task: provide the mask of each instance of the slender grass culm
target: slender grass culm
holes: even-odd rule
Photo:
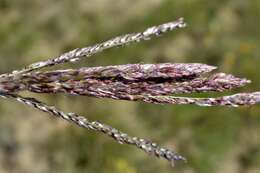
[[[173,165],[175,161],[180,160],[187,161],[184,157],[171,150],[164,148],[149,140],[137,137],[132,137],[110,126],[97,121],[91,121],[84,117],[73,113],[66,113],[33,98],[27,98],[16,94],[21,91],[28,91],[38,93],[62,93],[74,95],[82,95],[95,97],[134,101],[140,101],[155,104],[193,104],[201,106],[231,106],[236,107],[244,105],[253,105],[260,102],[260,92],[246,93],[240,93],[232,95],[213,98],[176,97],[172,94],[194,93],[214,91],[221,92],[243,86],[251,82],[246,79],[236,77],[230,74],[220,73],[206,75],[217,67],[204,64],[194,63],[183,63],[174,64],[170,63],[154,64],[131,64],[112,66],[71,69],[51,71],[38,71],[43,68],[69,62],[75,62],[109,48],[125,45],[132,42],[137,42],[143,40],[148,40],[153,36],[157,36],[169,31],[187,26],[182,18],[181,18],[176,21],[148,28],[143,32],[123,35],[93,46],[82,48],[78,48],[54,58],[32,64],[23,69],[0,75],[0,97],[17,101],[73,123],[81,127],[99,132],[111,137],[121,144],[131,144],[151,155],[168,160]]]

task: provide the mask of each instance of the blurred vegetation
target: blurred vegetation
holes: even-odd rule
[[[106,137],[79,128],[61,120],[57,120],[37,111],[17,103],[1,100],[0,105],[0,172],[26,173],[33,172],[41,173],[50,172],[94,172],[117,173],[121,172],[130,173],[144,172],[213,173],[257,173],[260,169],[260,109],[258,105],[251,107],[236,108],[185,106],[156,105],[101,99],[56,95],[32,94],[35,96],[66,111],[79,113],[85,115],[92,120],[98,120],[108,123],[133,135],[149,138],[177,151],[187,157],[189,161],[187,164],[179,164],[173,169],[167,162],[150,157],[131,146],[121,145]],[[260,11],[260,0],[254,0],[180,0],[76,0],[72,1],[66,0],[0,0],[0,73],[6,73],[37,61],[50,58],[77,47],[82,47],[130,32],[140,31],[150,26],[174,20],[179,17],[184,17],[188,24],[187,29],[178,30],[147,42],[137,43],[126,47],[111,49],[82,61],[78,64],[67,64],[59,68],[135,63],[180,62],[199,62],[218,66],[220,71],[251,79],[254,83],[235,91],[259,91],[260,87],[259,69],[260,65],[260,25],[259,21]],[[33,96],[27,92],[22,94]]]

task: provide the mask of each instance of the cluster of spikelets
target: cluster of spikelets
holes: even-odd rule
[[[136,137],[132,137],[108,125],[95,121],[90,121],[84,117],[73,113],[65,113],[52,106],[49,106],[33,98],[27,98],[17,95],[16,93],[24,90],[39,93],[63,93],[75,95],[83,95],[104,98],[109,98],[123,100],[140,101],[157,104],[195,104],[201,106],[212,106],[216,105],[237,107],[243,105],[252,105],[260,102],[260,92],[248,93],[241,93],[233,95],[214,98],[205,98],[177,97],[173,94],[193,93],[214,91],[221,92],[243,86],[250,82],[249,80],[236,77],[232,75],[223,73],[219,73],[206,75],[217,67],[197,63],[183,64],[180,63],[176,64],[167,63],[159,64],[132,64],[112,66],[74,69],[60,70],[43,72],[38,70],[45,67],[61,64],[67,62],[74,62],[109,48],[143,40],[148,40],[154,35],[159,35],[165,32],[180,28],[185,27],[184,19],[179,20],[161,25],[152,27],[147,29],[143,32],[123,35],[93,46],[76,49],[55,58],[33,64],[21,70],[6,74],[0,75],[0,96],[6,98],[13,99],[55,116],[60,117],[68,121],[76,124],[82,127],[103,133],[111,137],[121,144],[130,144],[135,146],[152,155],[168,160],[173,164],[175,160],[185,160],[185,158],[170,150],[159,146],[155,143],[148,140]]]

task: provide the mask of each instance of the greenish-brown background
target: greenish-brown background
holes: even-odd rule
[[[125,145],[120,145],[105,136],[82,129],[63,121],[52,118],[49,115],[11,101],[0,99],[0,173],[25,173],[87,172],[122,173],[174,172],[183,173],[260,173],[260,105],[239,108],[157,105],[94,98],[22,93],[22,94],[36,97],[69,112],[76,112],[84,115],[92,120],[100,120],[125,131],[132,135],[149,138],[163,145],[176,150],[188,158],[188,164],[178,163],[176,167],[172,169],[166,161],[151,157],[133,147]],[[235,90],[226,94],[245,91],[255,91],[260,90],[260,19],[260,0],[254,0],[106,0],[0,0],[0,73],[6,73],[37,61],[50,58],[77,47],[84,47],[124,33],[140,31],[150,26],[174,20],[180,17],[184,17],[188,24],[187,28],[166,34],[162,37],[145,42],[133,44],[125,47],[111,49],[84,60],[75,65],[67,64],[59,68],[135,63],[180,62],[199,62],[218,66],[220,71],[251,79],[254,82],[246,87]],[[211,93],[206,95],[215,96],[220,94]]]

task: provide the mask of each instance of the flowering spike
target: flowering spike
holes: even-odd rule
[[[178,63],[174,64],[168,63],[163,63],[161,64],[131,64],[112,66],[97,67],[74,69],[60,70],[47,72],[43,72],[29,73],[22,75],[21,78],[31,78],[40,80],[43,82],[53,82],[70,80],[77,79],[77,80],[90,78],[94,78],[109,79],[107,78],[120,79],[126,81],[135,81],[152,80],[158,78],[170,79],[171,80],[176,79],[180,79],[188,77],[194,77],[200,75],[200,74],[209,72],[217,68],[216,67],[204,64],[194,63]]]
[[[0,96],[5,98],[9,98],[17,101],[26,105],[28,105],[37,109],[41,111],[45,112],[73,123],[81,127],[96,131],[100,133],[102,133],[112,138],[121,144],[129,144],[134,146],[142,150],[147,153],[155,156],[161,158],[165,159],[172,163],[179,160],[186,161],[184,157],[179,155],[173,151],[170,150],[162,147],[160,147],[155,143],[148,140],[136,137],[132,137],[127,134],[120,131],[110,126],[97,121],[90,121],[86,118],[82,116],[80,116],[74,113],[66,113],[55,108],[56,107],[46,105],[46,104],[37,100],[33,98],[28,98],[22,97],[18,95],[12,94],[1,93]]]
[[[55,58],[49,59],[48,60],[34,63],[23,69],[19,71],[14,71],[10,74],[1,74],[0,78],[5,78],[9,76],[12,76],[20,74],[27,73],[34,70],[38,70],[45,67],[56,65],[68,62],[75,62],[83,58],[84,57],[88,57],[99,52],[101,52],[106,49],[118,46],[122,46],[133,42],[137,42],[143,40],[147,40],[153,36],[157,36],[162,34],[173,30],[179,28],[184,28],[186,25],[183,18],[179,18],[178,20],[160,25],[151,27],[142,32],[128,34],[116,37],[104,42],[96,44],[97,45],[81,48],[77,48],[73,50],[63,54]]]
[[[148,81],[146,82],[167,81],[173,82],[176,81],[182,81],[189,80],[196,77],[203,73],[210,72],[217,67],[197,63],[185,64],[177,63],[175,64],[165,63],[163,64],[132,64],[112,66],[74,69],[61,70],[46,72],[34,72],[28,73],[13,77],[6,78],[5,80],[0,81],[0,90],[8,92],[15,92],[20,90],[26,86],[30,86],[33,84],[39,84],[39,85],[48,83],[53,82],[57,83],[60,82],[62,83],[68,81],[91,81],[91,79],[103,80],[107,79],[113,82],[117,81],[126,82],[141,82]]]
[[[156,96],[162,95],[187,93],[216,91],[221,92],[243,86],[251,81],[244,79],[237,78],[233,76],[222,73],[219,73],[206,78],[199,77],[188,81],[180,82],[168,81],[164,82],[163,80],[151,81],[136,81],[130,82],[107,80],[109,79],[104,80],[88,78],[83,80],[69,80],[65,82],[58,82],[42,83],[34,81],[36,83],[29,83],[15,87],[15,89],[28,90],[32,92],[43,93],[64,93],[76,95],[86,95],[96,97],[120,98],[120,95],[152,95]]]
[[[219,97],[215,98],[196,98],[184,97],[164,96],[142,96],[140,95],[132,98],[133,100],[138,101],[143,101],[148,103],[159,104],[193,104],[201,106],[227,106],[236,107],[246,105],[253,105],[259,103],[260,103],[260,92],[254,92],[252,93],[240,93],[228,96]]]

